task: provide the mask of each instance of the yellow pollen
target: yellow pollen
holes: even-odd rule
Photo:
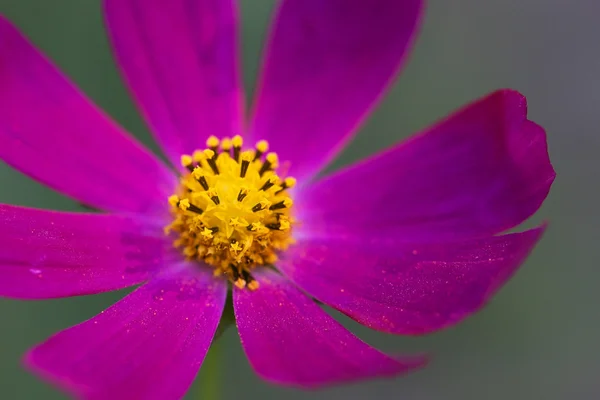
[[[165,229],[165,234],[173,236],[174,246],[180,249],[187,259],[202,262],[214,268],[214,276],[225,275],[233,285],[241,289],[255,290],[260,286],[252,276],[252,270],[258,266],[272,264],[277,261],[277,254],[286,249],[293,243],[292,232],[295,221],[292,214],[293,201],[288,192],[297,183],[293,177],[281,177],[277,173],[279,162],[277,154],[269,151],[269,143],[263,140],[258,142],[253,149],[242,149],[243,139],[238,135],[231,138],[220,139],[214,136],[209,137],[206,142],[207,149],[196,150],[190,155],[182,155],[181,162],[187,171],[182,175],[177,192],[168,198],[174,220]]]
[[[284,180],[285,185],[287,188],[291,188],[295,186],[296,182],[296,179],[292,177],[289,177]]]
[[[243,140],[241,136],[237,135],[232,138],[232,143],[234,147],[241,147],[243,144]]]
[[[269,146],[268,147],[268,142],[264,140],[260,140],[256,145],[256,149],[262,153],[264,153],[268,150]]]
[[[221,140],[221,149],[224,151],[229,151],[231,148],[232,147],[232,143],[231,139],[226,137]]]
[[[247,288],[252,291],[258,289],[259,285],[259,282],[255,280],[252,280],[254,281],[250,281],[247,285]]]
[[[216,148],[218,145],[219,147],[220,140],[215,136],[210,136],[207,140],[206,142],[206,146],[210,148]]]
[[[204,149],[202,152],[202,153],[206,159],[210,159],[214,157],[215,153],[213,150],[209,149]]]
[[[192,157],[194,162],[199,163],[204,159],[204,155],[202,151],[197,150],[193,152]]]

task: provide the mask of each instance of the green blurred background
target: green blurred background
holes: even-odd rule
[[[430,0],[424,27],[408,66],[384,102],[332,168],[351,162],[411,134],[468,101],[502,86],[521,90],[529,99],[530,117],[547,128],[551,157],[558,174],[552,193],[534,221],[551,220],[550,230],[522,269],[485,310],[455,328],[423,338],[405,338],[373,333],[340,316],[362,339],[389,352],[431,352],[435,359],[429,368],[408,377],[307,393],[268,385],[253,375],[240,347],[235,329],[229,329],[210,354],[213,371],[203,370],[187,398],[202,398],[201,379],[211,383],[224,399],[244,397],[272,399],[342,399],[384,398],[417,400],[434,399],[596,399],[600,397],[599,314],[600,295],[597,233],[600,220],[597,207],[600,191],[598,184],[600,138],[598,134],[600,97],[599,4],[598,0]],[[144,143],[157,150],[124,89],[112,59],[102,23],[99,0],[0,0],[0,12],[9,17],[85,91],[85,92]],[[112,293],[90,297],[40,302],[0,301],[0,399],[61,399],[65,396],[29,375],[20,367],[20,355],[31,345],[64,328],[91,317],[124,294]],[[0,164],[0,202],[63,210],[80,210],[79,205]],[[253,89],[262,45],[274,0],[242,0],[244,75],[249,94]]]

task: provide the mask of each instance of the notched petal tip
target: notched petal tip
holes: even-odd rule
[[[547,196],[556,174],[550,162],[545,131],[542,127],[527,119],[527,101],[521,93],[508,89],[502,89],[476,100],[434,124],[429,128],[401,143],[368,159],[343,169],[302,191],[301,215],[308,230],[344,234],[359,234],[389,232],[402,232],[408,242],[456,240],[498,234],[519,225],[537,211]],[[358,183],[369,183],[370,191],[348,191]]]

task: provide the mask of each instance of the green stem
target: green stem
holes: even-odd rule
[[[196,398],[200,400],[217,400],[219,397],[220,386],[222,383],[220,379],[220,358],[221,354],[220,347],[221,349],[220,343],[213,343],[202,365],[200,376],[200,384],[198,390],[199,394]]]
[[[220,390],[223,384],[221,377],[222,372],[220,366],[223,355],[222,354],[223,344],[220,336],[231,326],[235,323],[234,313],[231,296],[228,296],[224,311],[210,349],[203,363],[200,371],[198,391],[197,399],[206,400],[215,400],[222,396]]]

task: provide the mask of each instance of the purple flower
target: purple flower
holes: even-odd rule
[[[544,129],[527,119],[525,97],[512,90],[500,90],[470,104],[416,136],[366,160],[318,180],[314,175],[339,152],[374,106],[405,60],[420,21],[421,0],[288,0],[280,4],[270,36],[251,117],[245,118],[238,52],[238,18],[234,0],[105,0],[105,17],[117,60],[139,107],[174,168],[167,167],[94,106],[4,18],[0,22],[0,157],[14,168],[83,203],[106,213],[67,213],[0,205],[0,295],[20,299],[44,299],[97,293],[143,284],[100,315],[55,335],[29,352],[26,365],[75,394],[93,399],[180,398],[196,374],[211,343],[230,289],[242,345],[255,371],[267,381],[309,387],[404,373],[424,364],[423,357],[389,357],[359,340],[323,311],[312,298],[329,305],[372,329],[397,334],[424,334],[453,325],[480,309],[517,269],[541,237],[544,226],[518,233],[501,234],[528,219],[544,201],[555,175],[548,156]]]

